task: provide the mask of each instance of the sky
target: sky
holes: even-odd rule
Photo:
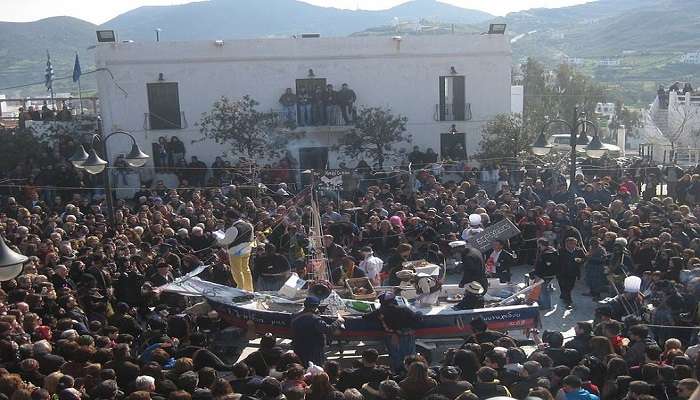
[[[188,3],[193,0],[0,0],[0,20],[21,22],[32,21],[48,17],[66,15],[101,24],[118,15],[135,8],[146,5],[167,5]],[[504,15],[509,12],[538,7],[554,8],[584,3],[591,0],[440,0],[445,2],[467,8],[477,9],[497,15]],[[315,5],[350,9],[385,9],[407,1],[405,0],[301,0]]]

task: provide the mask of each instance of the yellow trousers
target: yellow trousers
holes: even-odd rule
[[[232,277],[238,288],[253,292],[253,284],[251,272],[249,266],[250,254],[246,255],[238,256],[233,256],[229,255],[230,269]]]

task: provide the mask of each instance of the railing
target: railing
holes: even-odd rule
[[[461,105],[449,104],[436,104],[435,106],[434,121],[469,121],[472,119],[471,104],[466,102],[463,106]]]
[[[188,128],[188,124],[185,113],[184,111],[180,110],[177,117],[175,121],[170,120],[170,119],[160,115],[153,113],[144,113],[144,120],[143,124],[144,130],[156,130],[179,129],[184,129]]]
[[[274,121],[277,126],[300,127],[311,127],[340,126],[351,125],[356,117],[356,108],[348,109],[347,107],[344,114],[340,106],[336,106],[319,108],[312,105],[309,107],[291,107],[288,109],[274,109],[270,111],[272,113]]]
[[[71,119],[80,115],[96,115],[98,110],[98,97],[85,97],[81,100],[77,98],[61,96],[63,97],[54,97],[54,99],[42,97],[12,98],[0,98],[0,124],[9,127],[19,126],[20,108],[25,112],[25,120],[43,121],[42,108],[45,102],[49,108],[54,110],[54,115],[48,120],[55,120],[59,119],[59,113],[64,110],[64,104],[67,111],[69,111]],[[33,116],[29,116],[30,107],[34,112]],[[64,114],[61,118],[66,118]]]

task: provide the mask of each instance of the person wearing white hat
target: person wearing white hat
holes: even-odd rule
[[[463,231],[461,236],[463,240],[467,242],[484,231],[484,229],[481,225],[482,219],[481,215],[477,214],[471,214],[469,217],[469,226]]]

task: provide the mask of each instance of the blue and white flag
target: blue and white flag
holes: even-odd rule
[[[76,52],[73,73],[73,77],[72,75],[73,82],[77,82],[80,78],[81,74],[81,68],[78,55]]]
[[[51,63],[50,56],[50,55],[47,49],[47,58],[45,74],[45,85],[47,89],[47,91],[51,91],[54,89],[52,88],[54,76],[54,71]]]

